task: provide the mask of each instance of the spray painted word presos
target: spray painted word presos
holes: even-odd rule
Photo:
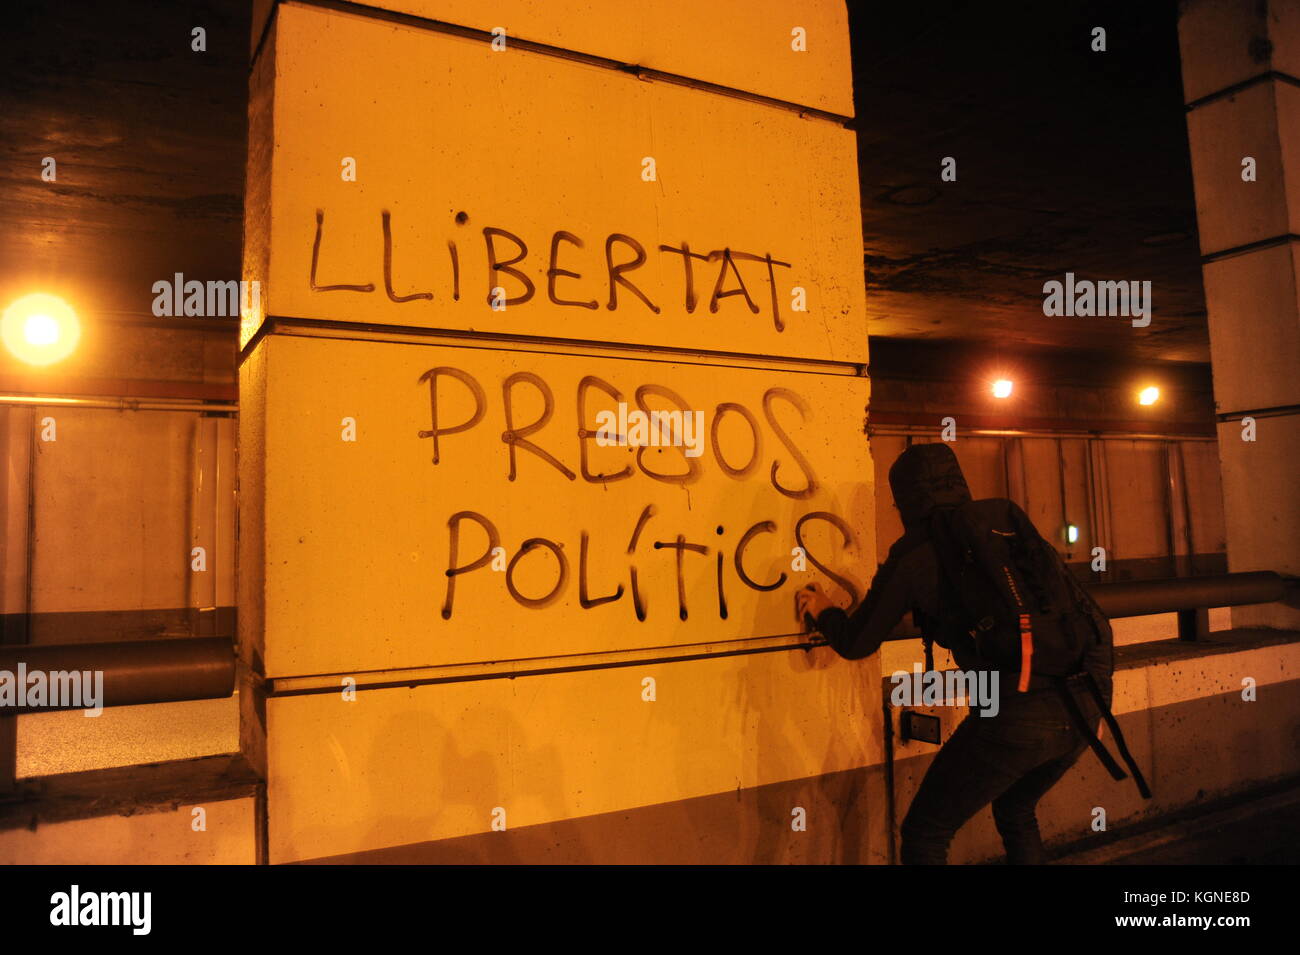
[[[698,251],[685,241],[648,250],[637,238],[621,233],[609,233],[603,240],[603,260],[595,267],[599,276],[582,285],[583,273],[575,271],[586,243],[579,235],[559,229],[550,236],[548,255],[534,262],[545,262],[545,297],[556,306],[597,310],[603,298],[605,309],[615,310],[631,296],[656,315],[664,310],[637,285],[633,273],[647,265],[653,253],[676,260],[682,276],[682,306],[689,315],[706,302],[710,313],[718,313],[725,298],[738,298],[754,316],[762,311],[761,301],[766,297],[775,329],[784,331],[776,269],[790,269],[792,263],[776,260],[770,252],[760,254],[727,248]],[[537,283],[522,266],[531,253],[525,239],[503,228],[487,226],[472,244],[480,247],[486,267],[486,303],[497,310],[531,302],[538,293]],[[377,284],[367,276],[348,276],[350,283],[323,282],[318,270],[325,229],[325,212],[317,209],[309,285],[313,292],[376,293]],[[379,216],[383,247],[383,290],[394,304],[434,300],[432,289],[397,292],[393,275],[393,230],[391,213],[385,209]],[[471,242],[467,238],[447,240],[447,266],[452,301],[461,300],[462,256]],[[470,218],[462,211],[453,220],[464,227]]]
[[[740,584],[752,591],[769,592],[784,586],[789,578],[784,569],[765,581],[756,580],[751,572],[758,559],[746,556],[756,537],[777,534],[777,524],[770,520],[757,521],[741,531],[733,547],[719,541],[728,534],[724,525],[715,526],[713,535],[703,535],[715,545],[689,539],[677,529],[656,533],[650,526],[657,513],[652,504],[646,504],[635,521],[625,550],[631,609],[638,622],[645,622],[649,615],[649,602],[639,576],[652,552],[665,551],[664,559],[675,563],[678,619],[688,620],[687,592],[698,592],[694,586],[688,587],[688,575],[699,566],[708,574],[708,557],[713,557],[712,574],[717,616],[725,620],[728,616],[727,592],[728,564]],[[486,574],[502,580],[510,597],[525,608],[542,609],[562,600],[568,590],[572,573],[564,542],[540,537],[525,539],[510,557],[503,574]],[[500,532],[486,515],[468,510],[453,513],[448,520],[448,561],[442,619],[453,617],[458,579],[466,574],[487,569],[497,555],[502,554]],[[832,571],[809,548],[803,535],[807,524],[824,521],[840,532],[845,548],[854,545],[850,527],[840,516],[826,511],[810,511],[794,522],[791,536],[765,564],[785,563],[793,548],[798,548],[807,561],[847,591],[854,605],[859,594],[852,581]],[[580,529],[576,577],[579,605],[584,611],[622,600],[627,593],[622,582],[605,581],[604,593],[594,597],[589,573],[590,533]],[[526,560],[547,560],[553,562],[553,582],[548,592],[529,595],[522,593],[516,582],[516,568]],[[462,527],[467,524],[478,525],[485,542],[481,552],[471,560],[461,554]],[[604,558],[599,566],[608,568],[612,562]]]
[[[635,468],[631,463],[614,472],[592,472],[589,447],[607,435],[584,426],[596,409],[591,393],[594,389],[621,405],[625,402],[623,392],[609,382],[591,374],[580,379],[574,395],[577,411],[576,452],[577,472],[550,449],[544,447],[538,434],[553,420],[556,399],[550,385],[534,372],[518,371],[504,378],[501,384],[503,429],[499,432],[505,458],[507,480],[514,481],[518,475],[518,453],[523,450],[545,462],[567,480],[604,484],[631,478],[636,470],[656,482],[684,486],[697,482],[704,475],[703,457],[684,453],[690,448],[681,448],[679,470],[665,471],[652,467],[647,452],[654,449],[647,442],[636,447]],[[777,418],[778,405],[796,411],[805,422],[810,416],[809,404],[798,394],[786,388],[770,387],[761,396],[761,411],[767,428],[760,425],[756,412],[740,402],[717,403],[708,432],[715,465],[730,479],[745,480],[755,474],[764,458],[765,433],[769,431],[785,451],[775,456],[767,473],[771,486],[782,495],[799,501],[813,496],[819,483],[810,463]],[[432,463],[440,464],[445,436],[469,432],[484,421],[488,408],[487,393],[480,381],[467,370],[443,365],[424,372],[417,381],[428,386],[431,426],[418,432],[419,439],[432,439]],[[634,400],[645,417],[656,414],[662,428],[684,435],[687,420],[694,420],[691,404],[674,390],[660,384],[643,384],[635,389]],[[463,420],[448,422],[442,414],[439,389],[454,382],[472,399],[474,410]],[[734,421],[748,430],[750,450],[748,460],[728,460],[721,446],[720,430],[727,421]],[[517,397],[521,388],[532,389],[541,399],[541,412],[529,423],[521,423]],[[674,410],[651,409],[648,403],[652,398],[671,404]],[[801,473],[795,480],[784,476],[787,470]]]

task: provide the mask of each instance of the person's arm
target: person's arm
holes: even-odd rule
[[[873,654],[913,604],[913,585],[908,556],[915,553],[916,544],[905,537],[896,543],[873,579],[867,595],[851,613],[832,606],[821,611],[816,618],[816,627],[838,654],[847,659],[859,659]]]

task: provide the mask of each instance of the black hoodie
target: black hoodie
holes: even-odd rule
[[[946,443],[932,443],[909,446],[892,465],[888,476],[892,493],[906,532],[892,546],[883,565],[878,570],[864,599],[851,613],[833,607],[821,612],[816,621],[817,629],[837,653],[851,660],[872,655],[905,614],[911,610],[924,633],[931,630],[929,623],[940,619],[940,565],[927,531],[929,514],[937,507],[954,507],[972,499],[955,454]],[[1084,666],[1093,673],[1108,700],[1111,692],[1112,641],[1109,623],[1100,615],[1099,626],[1105,629],[1103,638],[1090,655]]]
[[[924,526],[929,515],[936,507],[954,507],[971,500],[971,495],[958,461],[950,447],[944,443],[914,445],[906,449],[893,464],[889,472],[889,481],[894,500],[906,529]]]
[[[939,616],[938,582],[940,565],[927,536],[925,519],[936,506],[954,506],[972,498],[954,453],[945,443],[912,445],[896,460],[889,472],[891,490],[906,533],[890,548],[887,558],[874,577],[866,597],[851,614],[833,606],[817,616],[817,628],[841,657],[859,659],[874,653],[907,611],[937,620]]]

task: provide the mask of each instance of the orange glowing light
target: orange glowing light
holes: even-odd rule
[[[1013,389],[1013,385],[1012,381],[1005,379],[999,379],[992,384],[992,392],[995,398],[1006,398],[1010,396]]]
[[[19,298],[6,309],[0,319],[0,337],[10,353],[23,362],[35,365],[49,365],[68,357],[76,348],[80,338],[80,323],[73,309],[64,300],[52,295],[37,293]]]
[[[1143,389],[1139,394],[1138,399],[1140,404],[1148,406],[1152,405],[1158,401],[1160,394],[1158,387],[1150,386]]]

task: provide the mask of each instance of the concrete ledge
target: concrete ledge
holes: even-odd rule
[[[1119,647],[1115,648],[1115,667],[1116,671],[1140,668],[1165,662],[1300,642],[1300,631],[1264,629],[1234,629],[1213,632],[1209,638],[1195,641],[1163,640]]]
[[[260,796],[263,785],[240,754],[225,755],[32,778],[19,781],[16,794],[0,800],[0,833],[16,829],[31,829],[58,822],[108,816],[126,816],[175,810],[178,806]]]

